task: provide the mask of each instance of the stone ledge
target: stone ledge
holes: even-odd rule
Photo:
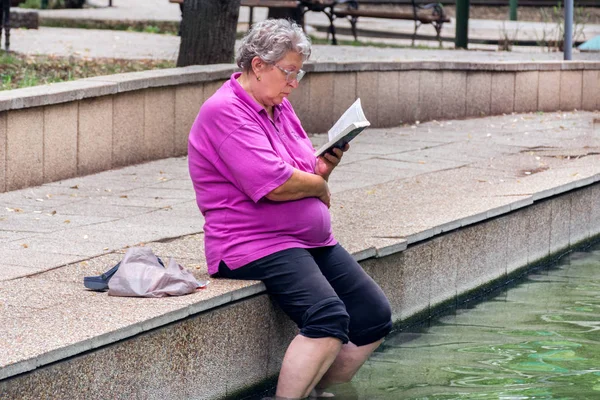
[[[32,87],[20,89],[10,90],[0,92],[0,111],[14,110],[55,104],[75,101],[87,98],[103,96],[117,93],[117,85],[101,81],[97,82],[86,80],[80,80]]]
[[[179,85],[193,83],[210,82],[223,79],[228,79],[237,68],[229,64],[216,64],[205,66],[192,66],[181,68],[165,69],[161,69],[96,77],[85,79],[85,81],[111,83],[117,85],[116,93],[159,87]]]
[[[146,332],[235,301],[251,297],[264,292],[265,288],[262,283],[258,282],[248,286],[230,291],[202,300],[185,304],[188,299],[184,299],[182,306],[154,317],[69,345],[51,350],[35,357],[0,367],[0,381],[91,350],[100,348],[137,335]],[[474,225],[534,204],[533,197],[536,201],[543,200],[577,189],[592,185],[600,180],[600,174],[595,174],[536,194],[523,199],[519,199],[511,203],[469,216],[435,227],[427,229],[404,238],[391,239],[381,242],[353,254],[358,261],[363,261],[374,258],[382,258],[405,251],[408,245],[414,245],[432,238],[442,233]]]
[[[23,11],[13,8],[10,12],[10,24],[9,24],[11,28],[39,29],[39,14],[35,11]]]
[[[205,66],[193,66],[181,68],[144,71],[103,76],[8,91],[0,92],[0,111],[14,110],[55,104],[95,97],[151,88],[217,81],[227,79],[238,68],[232,64],[217,64]],[[451,70],[466,71],[510,72],[529,71],[594,70],[600,70],[600,62],[590,61],[564,62],[560,61],[522,62],[482,62],[410,61],[406,62],[328,62],[316,63],[308,62],[304,68],[309,72],[356,72],[379,71],[408,71],[412,70],[443,71]]]
[[[419,70],[429,70],[433,71],[442,70],[477,71],[504,72],[533,71],[587,70],[593,70],[600,69],[600,62],[592,61],[574,61],[570,62],[556,61],[517,62],[513,61],[474,62],[468,61],[401,61],[393,62],[385,61],[377,62],[326,62],[314,63],[310,62],[306,63],[304,69],[308,72],[353,72],[376,71],[396,71]]]
[[[226,304],[264,292],[264,284],[258,282],[252,285],[216,296],[166,313],[162,315],[103,334],[79,342],[65,347],[55,349],[36,357],[0,367],[0,380],[6,379],[12,376],[18,375],[72,356],[117,342],[185,318]]]
[[[462,178],[472,182],[478,175],[471,175],[461,167],[439,170],[440,173],[453,172],[453,176],[445,174],[433,179],[430,172],[423,172],[419,182],[412,186],[408,179],[401,185],[393,184],[394,180],[338,191],[350,205],[358,199],[360,207],[353,209],[348,207],[350,219],[337,219],[338,227],[345,226],[348,231],[339,230],[353,247],[353,256],[362,261],[372,258],[385,263],[388,256],[403,258],[404,251],[414,249],[421,240],[425,246],[432,242],[425,240],[451,230],[478,232],[476,223],[484,220],[497,221],[516,220],[513,210],[522,210],[529,216],[528,209],[544,209],[532,201],[543,200],[573,190],[574,196],[578,193],[586,193],[573,208],[576,217],[572,225],[582,231],[576,240],[585,240],[590,235],[592,223],[586,215],[595,213],[588,201],[586,210],[580,206],[588,200],[591,190],[575,190],[600,181],[600,168],[596,155],[576,159],[559,168],[553,168],[523,177],[524,182],[492,186],[476,184],[462,186]],[[100,297],[93,301],[86,301],[87,294],[81,294],[80,279],[70,281],[77,294],[68,311],[73,314],[82,313],[94,306],[93,318],[79,323],[73,336],[56,338],[51,335],[45,335],[43,343],[37,342],[35,347],[28,347],[33,343],[22,345],[17,342],[11,354],[5,355],[2,363],[7,369],[0,369],[2,379],[46,365],[64,357],[68,357],[101,347],[191,316],[239,299],[243,299],[262,292],[265,288],[260,284],[252,283],[242,288],[229,281],[215,284],[215,291],[205,293],[206,297],[196,294],[176,299],[165,299],[153,304],[156,309],[129,320],[107,321],[106,327],[96,323],[97,316],[108,311],[114,311],[114,304],[106,305],[105,298]],[[409,207],[409,222],[416,222],[417,229],[412,228],[404,231],[414,233],[402,238],[402,218],[392,218],[390,205],[403,200],[399,193],[406,193],[410,190],[416,190],[411,197],[405,199],[417,209],[419,196],[446,199],[428,210],[429,214],[442,214],[443,218],[421,219],[422,215],[412,214]],[[38,285],[34,282],[28,289],[37,289],[39,295],[45,299],[57,294],[55,285]],[[461,193],[453,193],[455,201],[445,195],[444,187],[457,185],[463,188]],[[372,142],[388,148],[393,143],[384,141],[385,137],[373,131]],[[366,152],[377,151],[377,147],[364,143]],[[521,164],[508,162],[505,167],[518,169]],[[375,222],[376,228],[372,230],[364,229],[368,222]],[[371,208],[373,204],[384,205],[385,209]],[[38,276],[39,280],[51,281],[49,276],[44,277]],[[71,278],[72,274],[66,270],[61,273]],[[79,303],[85,304],[85,309],[77,309]],[[357,224],[343,224],[353,219]],[[365,197],[365,190],[368,186],[370,194]],[[476,200],[463,204],[469,197]],[[143,303],[136,303],[136,307],[143,308]],[[44,333],[52,332],[45,325]],[[482,147],[489,146],[484,142],[479,142]],[[525,224],[518,225],[516,229],[524,228]],[[16,361],[22,354],[24,361]],[[360,234],[351,236],[349,232],[356,232]],[[586,112],[586,122],[591,114]],[[436,181],[445,183],[436,186]],[[424,190],[424,185],[433,184]],[[86,188],[82,186],[77,189],[82,191]],[[449,155],[455,155],[451,148]],[[491,169],[490,176],[496,176]],[[597,191],[598,186],[594,186],[592,190]],[[507,121],[514,118],[506,116]],[[593,220],[594,228],[598,222]],[[362,164],[361,170],[367,171]],[[521,263],[522,259],[512,264]]]
[[[229,64],[217,64],[209,66],[192,66],[183,68],[156,70],[102,76],[78,80],[4,91],[0,92],[0,111],[14,110],[62,103],[132,91],[149,88],[180,85],[189,83],[210,82],[221,79],[227,79],[237,69]]]
[[[83,341],[73,345],[48,352],[35,358],[3,367],[0,371],[1,380],[93,350],[128,339],[143,337],[140,333],[148,332],[155,335],[157,328],[169,328],[168,324],[177,321],[184,321],[191,316],[242,299],[249,299],[265,290],[260,282],[249,286],[171,311],[157,317]],[[435,241],[428,242],[406,248],[406,242],[402,243],[394,250],[403,250],[404,254],[398,255],[395,251],[389,253],[396,256],[381,259],[381,264],[368,263],[365,267],[388,293],[391,289],[396,296],[392,301],[394,310],[406,308],[408,312],[400,315],[400,319],[414,318],[416,314],[426,318],[430,313],[428,299],[426,308],[416,303],[418,299],[429,293],[428,280],[430,269],[421,272],[421,268],[433,263],[431,259]],[[510,235],[510,222],[506,219],[488,221],[444,238],[446,246],[458,245],[457,248],[446,248],[452,253],[448,255],[454,262],[459,260],[473,267],[479,265],[478,251],[462,253],[461,248],[473,246],[480,250],[486,250],[487,238],[497,235],[506,237]],[[455,293],[451,298],[458,299],[463,293],[469,293],[492,282],[505,281],[506,275],[502,262],[508,260],[499,255],[495,275],[478,276],[486,280],[464,288],[464,292]],[[247,362],[243,337],[239,332],[232,335],[241,353],[236,355],[235,360]],[[519,218],[540,219],[544,213],[539,207],[520,210]],[[5,387],[12,391],[19,385],[19,376],[14,382],[4,382]],[[206,373],[218,374],[220,370],[208,361]],[[244,315],[237,315],[228,313],[229,318],[244,318]],[[85,354],[75,363],[86,363]],[[471,272],[481,275],[485,270],[475,270]],[[252,324],[251,317],[247,317],[244,323]],[[84,394],[75,394],[73,398],[81,398]],[[408,289],[410,285],[420,286],[416,289]],[[270,346],[268,351],[281,351]],[[451,268],[445,274],[454,274]],[[162,346],[158,340],[153,345]],[[213,360],[208,353],[205,358]],[[228,360],[218,360],[226,364]],[[48,387],[49,392],[56,389]],[[128,353],[128,357],[137,357]],[[550,254],[557,250],[550,249]],[[523,203],[524,199],[516,202]],[[546,226],[541,224],[542,230]],[[214,336],[214,331],[209,332]],[[526,267],[526,263],[520,267]]]

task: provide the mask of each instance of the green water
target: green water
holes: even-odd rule
[[[339,387],[337,399],[600,399],[600,245],[588,251],[573,253],[551,268],[531,273],[517,284],[471,307],[457,310],[451,315],[438,318],[426,328],[392,335],[359,372],[351,386]]]
[[[572,253],[550,268],[536,271],[482,301],[458,309],[447,315],[432,320],[428,325],[392,334],[363,367],[352,382],[332,390],[338,400],[450,399],[600,399],[600,246],[595,246],[588,251]]]

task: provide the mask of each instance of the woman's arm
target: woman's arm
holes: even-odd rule
[[[319,175],[308,173],[295,168],[290,178],[280,186],[268,193],[265,197],[272,201],[287,201],[296,200],[308,197],[316,197],[329,207],[330,205],[330,194],[327,182],[324,178]]]

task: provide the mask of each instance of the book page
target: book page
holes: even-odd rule
[[[360,98],[358,98],[344,113],[328,132],[328,139],[331,140],[333,139],[340,133],[349,126],[354,123],[360,122],[367,121],[362,108]]]

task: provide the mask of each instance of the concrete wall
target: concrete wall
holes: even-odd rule
[[[0,92],[0,193],[155,159],[185,155],[187,151],[187,135],[201,104],[218,89],[234,70],[230,64],[133,73],[100,77],[37,87]],[[600,62],[491,63],[427,62],[392,63],[333,63],[309,64],[305,67],[310,73],[290,98],[308,133],[326,132],[356,97],[360,97],[367,117],[374,127],[388,127],[416,121],[473,117],[515,112],[600,109]]]
[[[45,398],[78,400],[131,398],[150,399],[216,399],[264,381],[277,373],[286,347],[296,332],[291,322],[263,293],[221,306],[133,337],[35,370],[0,382],[0,393],[3,398],[36,399]],[[468,294],[494,281],[498,284],[528,265],[537,263],[600,234],[600,182],[537,202],[509,213],[439,235],[412,245],[403,251],[386,256],[362,261],[362,266],[381,286],[391,301],[394,321],[399,322],[416,317],[427,318],[441,305],[455,304]]]

